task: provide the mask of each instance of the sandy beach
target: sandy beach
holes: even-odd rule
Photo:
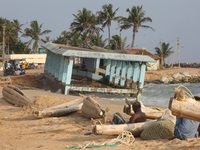
[[[40,149],[42,150],[67,149],[67,146],[72,146],[76,145],[81,144],[87,141],[93,141],[98,142],[109,141],[118,136],[102,135],[96,135],[92,134],[88,135],[83,135],[86,133],[91,131],[91,124],[90,119],[83,117],[81,111],[71,114],[67,116],[38,119],[34,117],[27,108],[19,107],[12,105],[5,101],[2,97],[2,91],[3,87],[0,87],[0,130],[1,134],[0,139],[0,149],[4,150],[31,150]],[[95,149],[148,149],[152,150],[155,149],[200,149],[200,139],[194,138],[190,138],[185,141],[182,141],[178,139],[170,140],[166,139],[152,140],[143,140],[139,137],[135,137],[135,142],[131,145],[123,145],[114,147],[100,148]],[[36,105],[44,107],[50,105],[52,106],[57,104],[50,103],[53,101],[46,101],[46,97],[50,96],[54,99],[59,99],[61,103],[66,102],[80,98],[79,96],[66,96],[61,94],[57,94],[41,89],[34,88],[36,89],[31,89],[23,90],[24,93],[29,96],[30,99],[36,99],[41,102]],[[120,112],[124,117],[128,118],[129,116],[123,113],[124,102],[116,102],[105,100],[100,100],[100,99],[96,101],[104,108],[110,108],[110,110],[107,114],[107,124],[110,124],[112,117],[115,112]],[[193,69],[174,69],[165,70],[162,72],[156,71],[147,72],[145,80],[154,80],[154,75],[158,75],[155,78],[159,79],[161,77],[167,75],[166,77],[178,72],[189,72],[193,74],[198,74],[200,69]],[[42,71],[38,71],[38,73],[42,73]],[[34,71],[30,72],[31,75]]]

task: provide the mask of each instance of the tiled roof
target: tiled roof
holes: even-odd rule
[[[161,59],[162,58],[156,55],[151,53],[152,53],[146,50],[143,50],[143,49],[125,49],[126,51],[129,52],[130,54],[134,54],[134,55],[142,55],[142,52],[143,52],[143,55],[147,55],[156,60]],[[144,52],[143,52],[144,51]]]

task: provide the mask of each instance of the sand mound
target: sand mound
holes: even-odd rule
[[[52,107],[54,106],[68,102],[69,102],[69,100],[63,99],[61,100],[60,98],[56,97],[49,96],[45,95],[41,95],[34,98],[34,99],[30,101],[30,103],[26,106],[23,107],[22,112],[23,110],[26,114],[27,113],[31,114],[33,109],[37,109],[44,110],[42,109]]]

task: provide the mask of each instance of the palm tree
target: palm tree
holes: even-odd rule
[[[65,29],[64,32],[63,30],[61,34],[62,36],[62,40],[63,44],[68,45],[68,41],[70,40],[71,33],[66,31]]]
[[[122,50],[130,46],[128,45],[126,46],[127,37],[125,37],[122,41],[121,34],[119,35],[115,34],[117,35],[113,35],[111,41],[113,49],[112,47],[113,51],[115,49]]]
[[[104,47],[105,43],[105,41],[103,41],[102,37],[104,36],[100,35],[99,31],[98,33],[97,33],[91,37],[91,43],[96,46],[100,47]]]
[[[18,40],[18,32],[21,33],[22,33],[22,29],[20,28],[25,24],[20,24],[18,20],[16,19],[14,19],[12,23],[13,23],[13,27],[16,32],[17,38]]]
[[[131,48],[135,47],[134,46],[135,36],[136,32],[138,32],[138,30],[140,27],[143,28],[149,28],[153,30],[154,31],[155,31],[152,27],[145,25],[143,25],[143,23],[150,22],[152,22],[152,19],[149,17],[144,17],[146,12],[142,10],[142,7],[144,6],[133,6],[131,10],[128,9],[126,10],[129,14],[128,18],[124,17],[119,17],[119,20],[118,20],[120,31],[128,29],[132,27],[133,27],[133,31],[132,42]]]
[[[82,32],[85,37],[84,39],[85,39],[83,47],[86,47],[87,45],[88,38],[86,37],[88,37],[88,33],[98,32],[100,28],[96,27],[97,23],[96,17],[91,11],[86,9],[87,8],[83,8],[83,10],[78,10],[78,14],[77,15],[73,14],[74,18],[75,16],[74,22],[71,23],[70,28],[74,30],[75,32],[79,32],[79,36]]]
[[[31,37],[31,40],[30,40],[26,43],[27,47],[25,48],[28,48],[34,40],[33,47],[33,52],[36,53],[38,47],[38,43],[39,41],[41,45],[43,43],[40,38],[40,36],[42,36],[43,35],[51,32],[51,30],[47,30],[49,29],[42,31],[41,29],[43,24],[39,25],[38,26],[38,22],[35,20],[30,22],[30,27],[32,28],[27,28],[24,30],[24,34],[21,36],[26,37]]]
[[[0,18],[0,41],[2,41],[3,37],[3,25],[4,27],[6,23],[6,19],[1,17]]]
[[[14,25],[10,20],[6,20],[6,25],[5,23],[6,27],[6,31],[5,32],[6,36],[5,37],[7,41],[8,53],[9,56],[10,46],[11,45],[9,45],[11,40],[17,41],[17,35],[18,35],[15,29],[14,30]]]
[[[107,25],[108,29],[108,37],[109,39],[108,44],[110,47],[110,31],[111,21],[113,20],[117,20],[118,18],[119,17],[115,17],[115,15],[119,8],[117,8],[113,13],[113,5],[111,4],[108,5],[106,4],[102,6],[103,11],[99,11],[97,12],[98,16],[98,20],[101,24],[102,22],[102,28],[105,28]]]
[[[155,47],[155,49],[156,55],[160,56],[162,59],[165,65],[165,58],[169,56],[173,53],[173,51],[169,51],[173,48],[168,46],[170,46],[170,44],[168,43],[163,42],[162,45],[162,49],[158,48],[160,47]]]

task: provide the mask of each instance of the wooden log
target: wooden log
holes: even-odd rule
[[[7,87],[13,89],[14,90],[23,96],[27,99],[30,100],[30,98],[23,92],[17,87],[12,85],[8,85]]]
[[[44,111],[34,110],[33,113],[34,117],[39,118],[54,117],[62,116],[67,115],[73,112],[75,112],[79,110],[81,110],[83,103],[81,103],[76,105],[75,105],[68,108],[57,109],[51,110],[42,110]]]
[[[156,120],[150,120],[150,121],[139,123],[127,124],[111,125],[93,125],[92,128],[93,132],[97,134],[114,135],[118,135],[122,132],[125,131],[129,131],[135,136],[139,136],[143,130],[153,124]]]
[[[43,109],[45,110],[49,110],[58,109],[67,108],[78,104],[83,102],[83,98],[80,98],[75,100],[62,104],[51,107]]]
[[[169,108],[172,112],[172,114],[178,117],[184,118],[200,122],[200,102],[196,101],[197,102],[192,102],[185,100],[187,101],[181,101],[177,100],[172,97],[171,99],[170,97]]]

